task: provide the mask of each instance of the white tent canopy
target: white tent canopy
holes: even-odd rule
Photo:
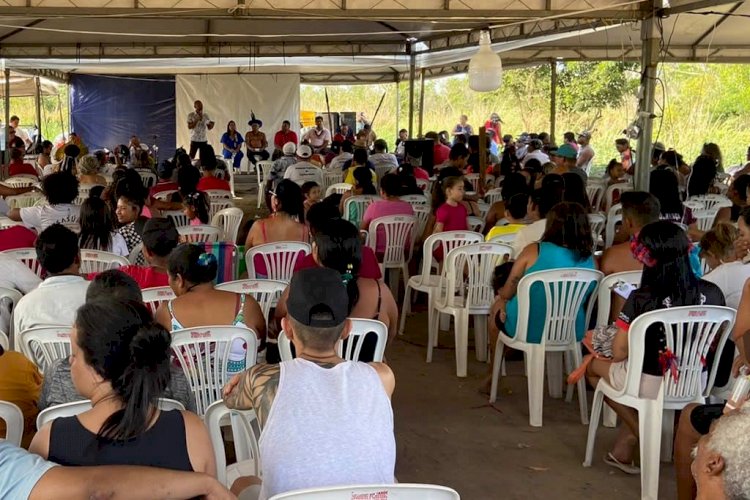
[[[39,85],[39,90],[37,87],[37,82],[35,77],[18,73],[12,72],[9,79],[10,89],[9,93],[11,97],[32,97],[37,95],[37,89],[42,95],[57,95],[59,84],[46,78],[40,78]],[[0,84],[0,98],[5,98],[5,88],[4,84]]]

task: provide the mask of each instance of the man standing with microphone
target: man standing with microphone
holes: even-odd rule
[[[207,130],[213,130],[214,123],[203,110],[203,104],[199,99],[194,102],[194,111],[188,115],[188,127],[191,132],[191,138],[189,155],[191,159],[194,159],[196,152],[200,150],[204,145],[207,145]]]

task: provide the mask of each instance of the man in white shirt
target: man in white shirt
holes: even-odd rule
[[[579,134],[577,141],[580,146],[576,163],[576,167],[580,168],[588,175],[593,164],[593,159],[595,155],[595,150],[590,146],[591,133],[587,131],[584,131]]]
[[[542,188],[536,189],[529,201],[528,215],[532,218],[539,218],[536,221],[520,229],[512,243],[513,253],[515,259],[527,245],[539,241],[542,237],[546,228],[546,217],[549,210],[562,200],[563,189],[564,185],[557,183],[552,183]]]
[[[525,156],[521,162],[523,168],[530,159],[535,159],[539,161],[542,166],[549,162],[550,162],[550,158],[543,150],[543,144],[541,140],[538,139],[534,139],[529,142],[527,152]]]
[[[78,195],[78,180],[69,172],[56,172],[45,177],[42,181],[43,190],[48,201],[47,205],[11,209],[8,213],[8,218],[21,222],[28,228],[40,232],[44,230],[51,225],[58,223],[77,233],[80,232],[79,216],[80,206],[72,204]]]
[[[307,141],[315,153],[325,153],[332,140],[331,132],[327,129],[323,127],[323,117],[318,115],[315,119],[316,126],[307,132],[303,137],[303,141]]]
[[[373,145],[374,152],[369,159],[376,167],[389,165],[394,168],[398,168],[398,161],[395,155],[387,152],[387,142],[383,139],[377,139]]]
[[[21,139],[24,143],[27,149],[32,143],[29,135],[25,129],[19,127],[20,118],[15,115],[10,118],[9,123],[15,130],[15,136]]]
[[[59,224],[53,224],[39,235],[35,244],[38,262],[48,272],[48,277],[34,290],[23,297],[16,306],[13,317],[14,330],[17,335],[26,330],[37,327],[58,325],[73,326],[77,309],[84,304],[89,283],[80,275],[80,264],[78,238],[76,234]]]
[[[196,153],[203,146],[207,144],[207,131],[213,129],[214,123],[203,110],[203,103],[199,100],[194,101],[194,112],[189,113],[187,122],[190,133],[191,139],[189,155],[191,159],[194,159]]]
[[[312,156],[312,151],[310,147],[306,145],[301,145],[297,150],[297,154],[298,162],[288,167],[284,174],[284,179],[289,179],[301,186],[306,182],[311,181],[315,182],[319,185],[323,186],[323,173],[321,169],[307,160]]]
[[[341,143],[341,148],[339,154],[330,161],[328,168],[331,170],[342,170],[345,163],[353,158],[353,143],[347,140]]]

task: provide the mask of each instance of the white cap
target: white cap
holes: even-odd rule
[[[296,145],[295,143],[290,141],[290,142],[285,143],[282,149],[284,155],[294,155],[296,151]]]
[[[309,146],[305,145],[301,145],[297,150],[297,156],[301,158],[310,158],[313,154],[312,150]]]

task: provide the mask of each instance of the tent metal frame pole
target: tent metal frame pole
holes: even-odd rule
[[[42,132],[41,101],[41,86],[40,77],[36,75],[35,79],[36,91],[36,102],[35,100],[36,108],[36,124],[38,129],[38,133],[43,136]]]
[[[399,139],[400,121],[400,79],[396,78],[395,82],[396,88],[396,99],[395,114],[396,138]]]
[[[418,131],[418,136],[420,139],[423,138],[423,126],[424,104],[425,78],[425,70],[423,67],[420,71],[420,93],[419,108]]]
[[[550,100],[550,141],[552,144],[556,144],[556,122],[557,100],[557,63],[553,61],[550,63],[551,73],[551,78],[550,83],[551,87]]]
[[[658,46],[659,36],[655,28],[656,21],[652,14],[654,10],[652,9],[650,15],[642,21],[641,37],[642,43],[642,59],[641,63],[642,73],[641,85],[643,93],[638,107],[638,117],[641,124],[641,132],[638,138],[637,147],[637,159],[634,180],[636,190],[649,191],[649,177],[651,158],[654,110],[655,104],[655,92],[658,64]]]
[[[5,83],[4,81],[4,123],[5,125],[3,139],[5,143],[4,148],[3,163],[8,164],[10,160],[10,150],[7,146],[10,115],[10,69],[6,67],[4,70]]]
[[[410,62],[409,71],[409,137],[414,138],[413,132],[414,130],[414,90],[416,67],[416,56],[413,45],[409,45]]]

